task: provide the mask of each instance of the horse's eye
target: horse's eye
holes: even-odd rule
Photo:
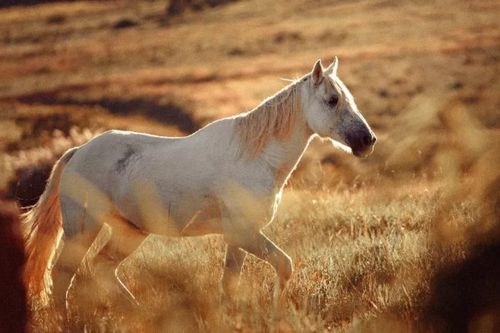
[[[328,101],[328,105],[333,108],[334,106],[335,108],[338,102],[338,96],[334,95],[333,96],[332,95]]]

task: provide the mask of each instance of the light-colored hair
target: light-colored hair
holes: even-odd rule
[[[241,150],[251,157],[258,155],[273,137],[282,140],[289,137],[294,125],[300,105],[300,94],[297,80],[281,90],[274,95],[267,98],[258,106],[249,112],[241,115],[235,118],[236,123],[235,132],[239,137],[241,144]]]
[[[344,109],[346,105],[348,102],[348,96],[346,96],[344,88],[345,89],[346,89],[344,84],[338,78],[334,79],[330,77],[326,77],[327,81],[330,85],[333,90],[335,91],[338,96],[338,103],[336,107],[336,109],[340,110]]]

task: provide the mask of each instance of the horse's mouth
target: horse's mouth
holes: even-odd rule
[[[346,136],[345,141],[349,146],[354,156],[362,158],[367,157],[373,152],[375,144],[377,140],[375,134],[371,131],[357,131],[359,132],[353,131],[355,132],[350,133]]]
[[[360,158],[365,158],[372,154],[375,145],[374,144],[372,145],[361,148],[353,148],[351,147],[353,155]]]

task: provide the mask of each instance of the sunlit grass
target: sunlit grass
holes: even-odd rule
[[[134,307],[120,294],[109,272],[110,263],[101,258],[81,269],[70,292],[70,326],[63,328],[59,308],[33,306],[33,332],[73,331],[78,332],[165,332],[188,331],[215,332],[411,332],[432,294],[432,281],[435,275],[468,258],[473,247],[498,231],[499,152],[498,41],[496,3],[487,1],[473,3],[451,0],[437,6],[431,1],[408,2],[382,1],[328,2],[250,0],[202,12],[190,12],[165,24],[162,18],[166,2],[89,2],[61,3],[1,10],[0,87],[0,192],[2,200],[16,200],[12,186],[27,171],[51,166],[68,147],[82,144],[105,129],[118,128],[172,136],[186,135],[179,120],[159,124],[156,112],[169,112],[165,105],[171,102],[198,127],[218,118],[246,111],[287,84],[279,78],[294,78],[309,71],[317,57],[329,62],[334,55],[340,56],[340,75],[353,93],[359,107],[379,137],[373,156],[362,161],[315,140],[289,182],[274,222],[263,231],[292,257],[295,269],[282,303],[277,294],[277,276],[269,265],[249,255],[245,262],[236,300],[223,299],[220,283],[225,245],[220,235],[184,239],[153,236],[125,262],[119,273],[142,305]],[[123,18],[131,18],[139,25],[127,29],[113,30],[113,24]],[[145,110],[132,112],[138,101],[151,102]],[[59,24],[52,24],[59,14]]]
[[[396,199],[387,198],[367,205],[378,192],[373,188],[327,192],[290,191],[285,195],[275,222],[264,232],[291,255],[295,264],[295,271],[286,291],[284,304],[278,302],[276,275],[271,267],[253,257],[247,257],[241,278],[238,296],[233,302],[223,299],[220,283],[222,268],[224,245],[220,235],[185,239],[152,236],[123,266],[121,275],[142,305],[138,308],[133,307],[118,291],[110,275],[106,275],[106,263],[98,261],[93,269],[79,275],[70,294],[70,300],[75,328],[82,327],[92,331],[102,327],[109,331],[124,330],[159,330],[182,329],[186,331],[253,331],[280,330],[289,331],[354,330],[353,321],[365,321],[387,313],[402,322],[416,320],[415,314],[424,303],[431,274],[442,265],[458,260],[464,256],[464,247],[459,245],[442,248],[431,240],[432,220],[441,195],[439,191],[428,191],[416,196],[409,186],[407,195]],[[457,215],[473,224],[471,209],[457,207]],[[55,313],[51,308],[39,324],[41,330]]]

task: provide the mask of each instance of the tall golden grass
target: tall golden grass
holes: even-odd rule
[[[281,304],[276,291],[277,280],[272,268],[251,256],[246,259],[236,300],[223,299],[220,285],[224,248],[221,236],[179,239],[152,236],[121,268],[120,275],[142,305],[134,308],[119,292],[111,276],[109,259],[100,256],[80,268],[69,297],[71,323],[66,327],[59,316],[61,309],[32,302],[33,332],[121,332],[125,331],[250,332],[497,332],[499,325],[498,261],[495,255],[499,240],[499,138],[498,52],[497,5],[494,1],[463,2],[458,0],[406,2],[386,1],[330,2],[250,0],[170,19],[167,26],[162,18],[165,2],[75,2],[1,10],[0,87],[0,192],[2,201],[12,201],[22,192],[35,201],[51,166],[68,147],[81,144],[104,129],[117,127],[166,135],[183,135],[186,128],[196,128],[216,118],[248,110],[284,85],[278,78],[302,75],[318,57],[340,56],[339,73],[356,97],[358,105],[379,137],[373,156],[360,161],[316,140],[288,183],[275,221],[264,232],[294,258],[295,270]],[[91,252],[95,253],[110,234],[104,228]],[[113,28],[124,19],[131,19],[137,26],[120,29]],[[162,118],[170,104],[185,106]],[[138,113],[128,112],[135,106],[146,108]],[[178,123],[184,119],[190,120],[188,127]],[[37,183],[35,170],[43,169]]]
[[[312,162],[306,162],[298,176],[300,180],[288,187],[275,222],[265,232],[295,258],[296,269],[286,292],[284,305],[278,302],[276,276],[269,266],[253,258],[246,260],[237,299],[230,301],[222,298],[220,283],[224,244],[219,236],[185,239],[153,237],[125,264],[121,274],[142,305],[134,309],[119,293],[109,272],[110,263],[99,257],[77,277],[70,299],[72,317],[70,331],[79,329],[115,331],[126,330],[155,331],[327,331],[334,330],[350,332],[381,331],[400,332],[419,331],[421,318],[441,318],[428,323],[433,331],[447,331],[444,321],[455,317],[441,316],[434,306],[438,292],[432,289],[444,273],[466,264],[468,259],[482,254],[476,250],[498,241],[499,137],[473,117],[467,107],[458,101],[440,102],[429,97],[409,103],[411,110],[389,137],[380,141],[372,161],[341,166],[340,172],[346,172],[345,183],[335,185],[328,168],[315,168]],[[56,318],[59,310],[51,307],[34,313],[34,330],[50,331],[62,328]],[[488,304],[469,315],[471,328],[499,324],[491,315],[482,322],[481,311],[497,311]],[[58,148],[78,141],[76,131],[69,138],[55,137],[60,143],[49,146],[50,156],[55,159],[61,152]],[[39,163],[35,149],[19,156],[19,166]],[[431,317],[428,309],[435,309]]]

